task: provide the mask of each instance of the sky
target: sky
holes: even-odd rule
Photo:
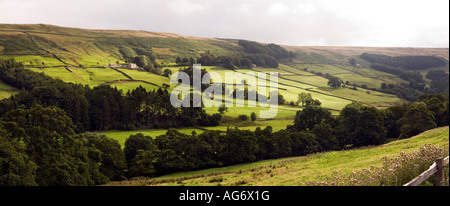
[[[190,36],[217,38],[243,39],[269,43],[298,46],[365,46],[388,47],[449,47],[449,0],[0,0],[0,23],[29,24],[35,24],[39,23],[78,28],[97,29],[144,30],[148,31],[173,33]]]

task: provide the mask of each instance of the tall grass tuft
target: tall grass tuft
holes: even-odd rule
[[[404,152],[401,152],[398,157],[391,158],[385,157],[382,160],[382,166],[378,167],[371,166],[370,168],[366,168],[347,174],[339,174],[336,170],[332,176],[321,182],[307,182],[307,185],[312,186],[402,186],[429,168],[435,161],[437,159],[446,157],[450,153],[447,149],[436,147],[427,143],[417,151],[408,154]],[[430,185],[430,182],[435,178],[431,178],[422,185]],[[448,185],[448,175],[446,175],[446,185]],[[448,165],[445,169],[445,173],[448,174]]]

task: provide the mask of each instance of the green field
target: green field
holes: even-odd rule
[[[444,127],[431,130],[411,138],[392,142],[387,144],[375,147],[369,147],[345,151],[340,151],[321,153],[298,157],[292,157],[273,160],[269,160],[220,168],[216,168],[197,171],[183,172],[166,175],[158,178],[130,181],[112,182],[107,185],[133,185],[137,186],[152,185],[156,185],[215,186],[220,185],[225,186],[230,185],[265,186],[299,186],[304,185],[308,181],[320,181],[334,172],[349,174],[354,171],[373,166],[379,166],[383,157],[397,157],[401,151],[408,153],[418,149],[427,143],[437,147],[449,148],[449,127]]]
[[[118,89],[118,90],[122,90],[124,94],[129,91],[133,90],[140,86],[141,86],[148,91],[157,90],[161,87],[157,86],[154,86],[154,85],[141,82],[120,81],[119,81],[116,82],[108,84],[114,88],[114,87]]]
[[[279,72],[282,74],[279,78],[279,87],[281,88],[280,93],[284,96],[287,101],[297,101],[297,95],[302,92],[307,92],[312,94],[313,98],[317,99],[322,102],[322,106],[334,110],[340,110],[346,105],[354,101],[377,107],[385,107],[394,105],[403,102],[396,96],[374,91],[370,91],[359,87],[357,91],[346,88],[342,88],[334,89],[328,86],[328,80],[324,78],[302,70],[300,66],[297,65],[298,68],[291,67],[286,65],[280,65],[280,68],[255,68],[254,71],[269,72]],[[369,82],[376,82],[378,79],[372,79],[359,75],[361,74],[352,73],[352,79],[363,81],[360,79],[365,79]],[[338,66],[326,65],[311,65],[317,68],[339,69],[344,70]],[[396,80],[394,77],[390,77]],[[309,66],[307,65],[302,65],[303,66]]]
[[[80,68],[68,67],[69,70],[63,67],[41,68],[36,68],[28,67],[27,69],[37,72],[42,72],[51,77],[56,79],[60,79],[66,82],[74,83],[78,83],[88,85],[92,87],[98,86],[104,84],[108,84],[119,89],[121,89],[125,92],[136,88],[141,86],[148,90],[148,91],[152,90],[157,89],[164,83],[169,83],[169,79],[165,77],[157,75],[142,71],[138,71],[122,69],[120,70],[130,76],[135,80],[142,80],[153,83],[153,84],[137,81],[131,81],[128,77],[117,71],[109,68],[85,68],[87,69]]]
[[[60,79],[66,82],[84,84],[88,85],[92,87],[100,85],[109,82],[111,82],[123,79],[127,79],[127,77],[116,71],[109,68],[87,68],[87,69],[68,67],[72,72],[69,71],[63,67],[58,67],[54,68],[27,68],[36,72],[42,72],[47,75],[56,79]]]
[[[13,95],[19,93],[20,90],[17,89],[7,84],[0,80],[0,100],[11,97]]]
[[[166,77],[143,71],[130,70],[126,69],[119,69],[119,71],[121,71],[125,73],[135,80],[140,80],[150,82],[157,85],[161,86],[164,84],[170,84],[170,79]]]
[[[26,66],[46,67],[53,66],[64,65],[63,63],[56,59],[52,57],[43,56],[33,55],[1,55],[1,58],[14,58],[16,61],[21,62]]]
[[[286,129],[287,125],[293,125],[294,121],[293,119],[287,119],[263,120],[261,119],[254,122],[248,121],[239,121],[233,118],[225,118],[226,120],[221,125],[212,127],[192,128],[177,128],[177,132],[178,131],[185,134],[190,134],[194,131],[198,134],[202,133],[206,130],[211,130],[226,131],[228,127],[234,128],[236,127],[243,130],[249,130],[254,131],[258,127],[263,129],[268,126],[272,127],[274,131],[278,131],[284,129]],[[140,133],[150,137],[155,138],[158,136],[163,135],[167,132],[167,129],[150,129],[146,130],[142,130],[122,131],[108,131],[96,132],[99,134],[105,135],[110,138],[117,140],[122,147],[124,147],[125,142],[129,137],[130,135],[134,135]]]
[[[105,135],[107,136],[118,141],[122,147],[124,146],[126,139],[128,139],[130,135],[134,135],[140,133],[144,134],[145,136],[149,136],[153,138],[158,137],[156,136],[164,135],[167,131],[167,129],[149,129],[151,130],[147,130],[127,131],[109,131],[99,132],[97,133]],[[202,133],[202,130],[193,128],[178,128],[177,131],[178,131],[185,134],[190,134],[194,131],[198,133]]]
[[[307,71],[316,73],[320,72],[324,75],[327,73],[340,78],[345,82],[348,81],[352,84],[354,83],[357,85],[366,85],[370,88],[379,88],[382,83],[392,84],[403,83],[408,83],[396,75],[394,75],[374,70],[367,68],[360,68],[348,66],[335,65],[321,64],[296,64],[292,66],[298,69],[302,69],[307,68]]]

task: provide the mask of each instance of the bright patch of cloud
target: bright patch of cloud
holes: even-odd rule
[[[297,12],[308,14],[311,14],[316,12],[317,10],[314,4],[310,2],[305,2],[307,3],[299,3],[295,6],[294,11]]]
[[[281,2],[277,2],[277,3],[272,4],[269,8],[267,13],[271,16],[276,16],[288,13],[290,10],[290,8],[282,3]]]
[[[175,1],[171,1],[167,3],[167,5],[171,11],[172,11],[176,14],[181,15],[189,15],[194,13],[203,11],[206,7],[205,4],[195,2],[187,0],[177,0]]]

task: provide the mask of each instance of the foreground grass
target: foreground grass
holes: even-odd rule
[[[259,186],[287,186],[291,185],[298,186],[304,185],[309,181],[322,181],[336,171],[340,174],[348,174],[354,171],[373,166],[380,166],[383,157],[396,157],[401,152],[411,152],[418,149],[427,143],[437,147],[449,148],[449,127],[444,127],[431,130],[411,138],[402,140],[394,141],[381,146],[363,148],[345,151],[338,151],[316,154],[300,157],[294,157],[262,161],[251,163],[219,168],[171,174],[156,178],[128,181],[112,182],[107,185],[127,185],[131,186],[154,185],[180,185],[201,186],[236,185]]]

